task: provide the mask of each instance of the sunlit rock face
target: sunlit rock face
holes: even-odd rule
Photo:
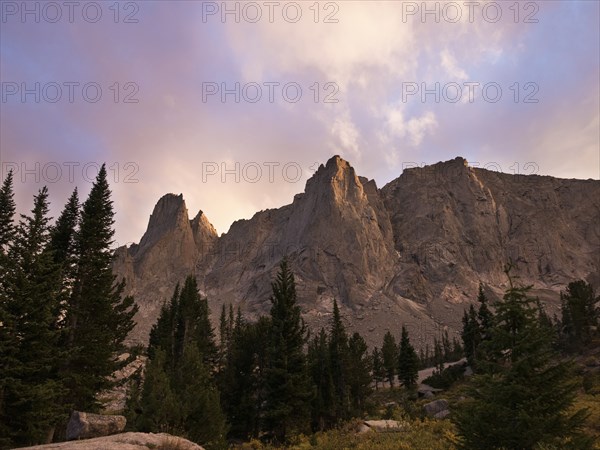
[[[469,167],[463,157],[425,167],[405,170],[402,175],[379,190],[374,181],[359,176],[348,162],[335,155],[308,180],[304,192],[296,195],[292,203],[280,208],[257,212],[250,220],[238,220],[220,238],[202,211],[190,221],[182,195],[167,194],[158,201],[139,245],[117,249],[114,267],[115,275],[126,278],[128,292],[134,295],[140,308],[130,340],[144,343],[163,303],[169,299],[175,286],[189,274],[195,274],[215,317],[223,304],[240,305],[250,319],[269,312],[270,285],[282,256],[287,255],[296,276],[298,296],[307,323],[315,330],[328,323],[334,299],[338,301],[348,328],[362,333],[370,344],[379,346],[383,335],[388,329],[397,334],[404,323],[417,343],[431,342],[441,329],[460,330],[463,309],[475,299],[480,282],[492,299],[501,296],[507,282],[503,267],[510,260],[516,264],[521,283],[530,285],[551,314],[557,311],[560,290],[574,279],[582,278],[600,286],[600,182],[595,180],[570,180],[532,175],[511,175]]]

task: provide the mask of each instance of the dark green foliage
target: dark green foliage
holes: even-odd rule
[[[366,407],[366,401],[372,390],[370,386],[372,380],[371,376],[372,364],[367,345],[364,339],[359,333],[355,332],[351,337],[348,344],[349,354],[348,358],[349,364],[347,369],[349,390],[351,401],[351,417],[360,417],[364,414]]]
[[[67,331],[64,345],[68,350],[69,357],[63,375],[69,391],[69,397],[75,409],[87,411],[99,410],[96,394],[112,385],[108,377],[118,366],[114,358],[115,353],[121,349],[121,344],[134,325],[132,318],[138,309],[131,297],[123,298],[124,282],[116,283],[112,270],[112,244],[114,216],[105,166],[103,165],[82,208],[79,231],[76,236],[75,247],[77,266],[72,292],[67,305],[66,318]]]
[[[173,433],[177,432],[176,427],[179,423],[179,410],[176,399],[171,386],[171,378],[165,369],[166,361],[165,353],[160,347],[154,350],[154,357],[148,361],[145,372],[145,377],[141,399],[138,408],[141,413],[137,418],[137,426],[139,430],[150,432],[160,432]],[[135,408],[136,402],[130,391],[130,407]],[[135,396],[137,394],[138,385],[134,389]]]
[[[418,380],[419,359],[415,350],[410,341],[408,332],[403,325],[402,329],[399,355],[398,362],[398,374],[399,380],[406,388],[410,388],[414,387]]]
[[[587,345],[591,342],[593,336],[598,334],[597,330],[598,326],[598,319],[600,312],[598,305],[600,301],[600,296],[595,295],[593,287],[588,283],[582,280],[569,283],[565,292],[561,292],[561,308],[562,312],[561,325],[562,325],[561,332],[565,347],[572,349]]]
[[[314,337],[308,347],[308,358],[309,368],[315,392],[312,405],[312,429],[321,431],[335,423],[335,389],[332,374],[329,342],[327,334],[323,328],[318,335]]]
[[[479,309],[477,314],[477,318],[479,323],[480,331],[482,340],[486,340],[488,336],[490,329],[493,323],[493,314],[490,309],[488,305],[488,300],[483,290],[483,287],[480,283],[477,300],[480,304]]]
[[[14,267],[13,261],[7,256],[9,244],[13,241],[14,227],[13,221],[16,207],[13,197],[13,172],[9,171],[0,189],[0,325],[0,448],[10,445],[8,422],[6,407],[6,385],[9,376],[8,371],[13,364],[13,359],[16,353],[15,334],[9,331],[14,325],[15,318],[9,313],[8,302],[10,298],[8,277]]]
[[[212,375],[212,365],[215,361],[216,351],[209,315],[207,300],[199,295],[195,277],[190,276],[185,279],[183,288],[176,287],[170,303],[163,306],[158,320],[151,330],[148,352],[149,360],[140,400],[136,400],[138,386],[134,386],[129,398],[129,415],[136,417],[138,426],[142,431],[165,432],[182,435],[209,448],[223,448],[227,431],[225,417],[220,406],[220,395]]]
[[[481,341],[481,334],[477,317],[477,314],[473,305],[470,305],[468,312],[465,311],[462,319],[463,327],[461,335],[463,343],[463,349],[469,365],[474,366],[475,356],[478,347]]]
[[[350,394],[348,380],[350,363],[349,359],[348,336],[342,321],[337,301],[334,299],[332,320],[331,318],[329,346],[331,374],[334,388],[334,403],[333,408],[335,422],[349,418],[350,400]]]
[[[540,324],[536,300],[528,296],[529,287],[514,287],[512,281],[502,300],[497,304],[492,326],[489,330],[489,339],[481,344],[484,351],[478,356],[477,365],[479,372],[473,379],[468,391],[469,399],[464,402],[453,417],[459,433],[462,449],[532,449],[541,444],[556,445],[561,448],[587,448],[583,438],[578,434],[585,418],[584,410],[574,413],[569,410],[573,402],[577,387],[570,371],[569,365],[557,359],[551,345],[552,339],[551,332]]]
[[[375,347],[372,353],[372,377],[375,383],[375,387],[377,391],[378,388],[378,384],[384,382],[386,375],[381,353],[379,349]]]
[[[239,310],[231,331],[231,338],[223,369],[219,375],[219,384],[222,395],[222,402],[230,427],[230,435],[235,438],[246,439],[253,437],[258,437],[261,430],[261,419],[263,414],[264,392],[264,381],[267,358],[265,344],[268,340],[270,331],[270,320],[264,316],[254,323],[247,323]],[[227,320],[228,325],[233,318],[232,313]]]
[[[455,364],[445,368],[442,372],[434,371],[434,373],[422,382],[426,384],[439,389],[447,389],[453,385],[456,382],[464,378],[465,364]]]
[[[268,346],[268,364],[265,381],[266,395],[265,425],[277,442],[285,442],[293,434],[306,431],[309,427],[312,391],[303,348],[306,338],[306,327],[301,317],[300,308],[297,303],[294,277],[285,259],[281,263],[277,278],[272,284],[271,330]]]
[[[59,402],[63,389],[58,373],[59,365],[64,355],[59,345],[60,330],[56,326],[60,287],[60,273],[58,265],[54,263],[51,252],[47,248],[49,240],[48,193],[44,186],[35,198],[31,217],[23,215],[14,235],[14,243],[10,244],[8,256],[12,262],[12,269],[3,280],[3,308],[11,319],[2,325],[2,334],[8,336],[13,347],[10,352],[3,353],[2,411],[3,419],[15,444],[38,444],[46,442],[51,436],[58,417],[64,411]]]
[[[382,348],[381,352],[382,356],[383,365],[386,373],[387,380],[392,388],[394,387],[394,381],[396,374],[397,370],[398,358],[398,348],[394,337],[388,330],[384,336]]]
[[[0,252],[5,253],[8,245],[12,240],[14,233],[14,226],[13,222],[16,206],[14,201],[13,182],[13,173],[11,169],[7,175],[0,189]]]

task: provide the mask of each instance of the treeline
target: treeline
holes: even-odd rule
[[[163,307],[158,321],[151,331],[145,380],[138,379],[128,400],[128,419],[137,430],[181,434],[209,448],[223,448],[227,439],[244,440],[258,438],[284,444],[294,435],[329,429],[353,417],[362,417],[368,409],[368,398],[380,377],[397,377],[404,386],[411,388],[416,385],[420,360],[410,341],[407,330],[403,327],[400,345],[396,345],[390,332],[386,334],[381,352],[376,348],[371,354],[363,337],[358,333],[349,334],[344,326],[337,302],[333,303],[333,313],[328,327],[311,337],[303,321],[297,301],[294,276],[284,259],[272,287],[270,315],[255,322],[247,321],[239,309],[223,306],[219,323],[219,344],[215,344],[215,336],[210,324],[207,300],[199,295],[195,278],[190,275],[182,288],[177,287],[170,302]]]
[[[462,449],[477,449],[592,448],[592,439],[581,432],[587,416],[586,410],[574,410],[573,405],[580,384],[572,370],[572,364],[565,356],[573,352],[580,352],[599,339],[598,328],[599,310],[597,306],[600,299],[589,284],[581,280],[570,283],[562,296],[562,317],[552,319],[546,314],[539,301],[529,294],[531,287],[514,284],[509,265],[506,270],[509,281],[509,287],[501,300],[495,303],[493,312],[481,287],[479,291],[479,308],[472,306],[464,313],[462,336],[466,357],[475,374],[465,390],[466,398],[452,416],[458,432],[458,447]]]
[[[132,318],[137,310],[132,297],[123,297],[124,283],[117,283],[111,269],[113,226],[113,211],[105,167],[102,166],[86,200],[81,206],[75,189],[54,225],[49,216],[48,190],[45,186],[34,197],[31,214],[21,216],[16,224],[12,171],[8,173],[0,190],[0,448],[51,442],[58,425],[63,430],[71,410],[97,411],[100,407],[97,396],[100,391],[112,387],[109,377],[118,367],[115,356],[122,348],[122,342],[134,326]]]

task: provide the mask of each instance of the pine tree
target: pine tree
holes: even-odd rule
[[[407,389],[415,386],[418,380],[418,376],[419,360],[414,348],[410,342],[408,332],[403,325],[402,329],[399,355],[398,366],[398,373],[399,379]]]
[[[288,266],[286,259],[281,262],[279,272],[276,279],[272,284],[273,294],[271,298],[271,330],[268,348],[269,365],[266,374],[266,400],[265,423],[267,427],[274,435],[276,441],[285,442],[293,433],[307,430],[309,424],[312,390],[309,379],[303,347],[306,340],[306,327],[301,317],[300,309],[297,303],[294,277]]]
[[[44,187],[36,195],[31,217],[23,215],[14,235],[14,242],[10,247],[8,257],[14,262],[14,268],[5,278],[6,296],[4,306],[13,320],[5,325],[16,347],[8,360],[4,389],[3,410],[14,441],[18,444],[41,444],[52,438],[54,427],[63,411],[60,400],[63,388],[57,372],[64,355],[59,343],[60,334],[56,325],[60,287],[60,267],[55,264],[49,246],[48,190]]]
[[[159,432],[172,433],[177,432],[176,426],[180,421],[180,415],[177,400],[172,390],[170,378],[165,369],[166,361],[166,357],[165,353],[161,348],[157,348],[152,359],[149,359],[146,367],[142,393],[140,403],[141,414],[137,418],[137,427],[140,431],[149,432]]]
[[[459,431],[461,448],[476,449],[533,449],[542,444],[554,445],[558,448],[589,448],[585,439],[578,433],[585,418],[585,412],[580,411],[573,413],[570,409],[574,399],[577,387],[567,364],[558,359],[551,346],[551,336],[548,329],[540,325],[537,315],[536,301],[528,295],[530,287],[514,286],[509,276],[510,284],[501,302],[496,305],[496,312],[489,339],[483,343],[485,360],[478,360],[479,375],[475,376],[468,391],[470,399],[464,402],[453,417]]]
[[[312,406],[312,416],[313,430],[317,430],[322,431],[331,425],[335,420],[335,389],[332,374],[329,342],[327,334],[323,328],[322,328],[319,334],[313,338],[308,348],[308,363],[315,391]]]
[[[348,376],[348,383],[352,409],[351,408],[350,415],[356,417],[361,417],[365,410],[366,406],[366,400],[372,391],[370,386],[372,380],[371,376],[372,362],[368,351],[368,347],[364,339],[359,333],[355,332],[349,339],[348,348],[349,353]]]
[[[212,369],[216,367],[218,351],[215,343],[214,332],[210,320],[210,315],[207,299],[200,296],[195,276],[188,276],[185,281],[180,293],[178,301],[178,309],[175,316],[176,325],[175,336],[175,358],[179,359],[183,356],[183,352],[185,348],[190,342],[194,342],[205,364]]]
[[[385,368],[383,362],[381,353],[377,347],[374,347],[372,354],[372,358],[373,364],[372,369],[373,379],[375,383],[375,389],[378,390],[379,383],[383,383],[386,377]]]
[[[394,337],[388,330],[384,336],[382,348],[381,352],[382,354],[383,365],[385,369],[387,379],[392,389],[394,386],[394,380],[396,375],[397,369],[397,364],[398,350],[396,342]]]
[[[330,355],[331,373],[334,389],[334,415],[336,421],[347,419],[348,417],[350,401],[350,395],[348,383],[349,354],[347,333],[341,319],[339,308],[336,300],[334,298],[333,313],[330,326],[330,338],[329,343]]]
[[[600,315],[600,310],[597,305],[600,301],[600,296],[595,295],[593,287],[589,284],[582,280],[580,280],[569,283],[565,292],[561,292],[562,328],[562,332],[566,337],[569,347],[580,348],[590,343],[593,335],[598,326],[598,319]]]
[[[148,352],[150,360],[140,402],[141,413],[137,419],[140,428],[144,431],[165,431],[184,436],[211,449],[223,447],[227,430],[225,418],[221,408],[220,395],[212,374],[212,364],[216,349],[213,339],[206,299],[199,295],[195,277],[188,275],[182,289],[177,284],[170,302],[162,307],[160,316],[151,330]],[[161,396],[165,398],[164,405],[156,406]],[[130,404],[135,407],[135,399],[130,395]]]
[[[13,262],[8,256],[8,248],[13,243],[14,229],[13,221],[16,207],[13,197],[13,172],[9,171],[0,189],[0,448],[10,446],[7,411],[6,406],[7,385],[10,375],[10,367],[14,365],[14,360],[16,353],[17,345],[14,331],[15,319],[9,312],[8,304],[10,297],[9,276],[15,268]]]
[[[186,345],[182,358],[174,376],[172,385],[175,394],[180,422],[178,427],[182,432],[182,434],[194,442],[200,443],[208,449],[225,448],[225,439],[227,431],[226,420],[221,408],[220,395],[213,380],[208,367],[204,361],[197,345]]]
[[[232,333],[231,344],[226,359],[225,367],[219,375],[219,384],[222,397],[222,402],[228,421],[231,426],[230,433],[232,437],[243,439],[258,437],[261,430],[261,422],[263,414],[265,375],[267,356],[265,345],[269,338],[270,328],[270,320],[266,317],[261,317],[256,323],[246,323],[239,308]]]
[[[468,312],[464,311],[462,322],[463,322],[463,327],[461,335],[463,343],[463,349],[469,365],[474,368],[475,364],[475,357],[477,349],[481,341],[481,337],[480,328],[475,309],[473,305],[470,305]]]
[[[80,207],[77,188],[75,189],[53,227],[51,228],[49,244],[54,262],[59,265],[61,272],[61,291],[57,314],[61,319],[59,325],[60,329],[65,329],[66,325],[64,321],[67,311],[69,299],[73,292],[73,284],[75,279],[77,267],[76,242],[77,227],[79,223]]]
[[[114,354],[121,349],[122,342],[134,326],[133,317],[137,310],[132,297],[123,298],[124,282],[115,283],[115,277],[112,272],[112,253],[111,248],[113,233],[114,215],[105,165],[103,165],[82,208],[80,224],[75,243],[77,262],[77,266],[72,295],[68,302],[66,316],[67,335],[65,343],[69,356],[63,375],[69,391],[69,396],[76,410],[93,411],[100,407],[96,399],[97,393],[111,386],[109,377],[118,366]]]
[[[491,327],[493,322],[493,314],[489,308],[487,298],[483,290],[482,284],[480,284],[478,294],[477,300],[480,305],[478,310],[477,317],[480,329],[481,339],[486,340],[488,336],[488,331]]]

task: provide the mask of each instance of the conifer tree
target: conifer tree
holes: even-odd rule
[[[54,262],[60,267],[61,273],[61,287],[60,300],[58,305],[59,309],[57,313],[61,320],[58,326],[65,331],[66,325],[64,320],[67,314],[68,302],[73,292],[73,287],[77,269],[76,238],[77,228],[79,223],[80,211],[80,207],[77,188],[75,189],[65,205],[63,210],[51,230],[49,244]]]
[[[600,313],[598,306],[600,300],[600,296],[595,295],[593,287],[588,283],[582,280],[580,280],[569,283],[565,292],[561,292],[561,306],[562,316],[561,323],[563,336],[565,334],[569,347],[580,347],[589,344],[594,334],[593,330],[597,330]]]
[[[327,334],[323,328],[322,328],[319,334],[313,338],[308,348],[308,362],[313,384],[315,389],[312,406],[312,415],[313,429],[322,431],[334,422],[335,412],[335,389],[333,380],[331,367],[330,348]]]
[[[459,431],[461,448],[470,449],[534,449],[541,445],[553,445],[557,448],[588,448],[589,442],[579,434],[585,415],[584,411],[571,412],[571,408],[577,387],[567,364],[558,359],[551,346],[551,332],[540,324],[535,300],[529,296],[529,287],[514,286],[509,275],[510,285],[501,302],[497,303],[495,316],[488,340],[483,343],[485,360],[478,360],[479,374],[474,377],[468,392],[470,399],[464,402],[453,417]],[[510,276],[510,267],[506,271]]]
[[[383,383],[386,377],[385,367],[384,367],[381,353],[378,347],[374,347],[372,354],[372,360],[373,364],[372,369],[373,379],[375,383],[375,389],[378,390],[379,383]]]
[[[75,243],[77,266],[72,293],[68,301],[66,315],[67,336],[65,345],[68,351],[68,361],[62,375],[69,390],[69,396],[76,410],[93,411],[100,407],[96,399],[96,394],[112,385],[108,378],[118,366],[114,355],[120,350],[124,339],[134,326],[133,317],[137,310],[132,297],[123,297],[124,281],[116,284],[112,269],[112,245],[114,215],[105,165],[100,170],[87,199],[82,207],[80,224]]]
[[[170,302],[162,307],[160,316],[150,332],[150,341],[148,351],[150,359],[139,405],[141,412],[137,419],[139,427],[144,431],[165,431],[184,436],[211,449],[224,447],[227,429],[225,417],[222,411],[219,392],[212,374],[212,364],[216,350],[210,325],[207,301],[199,295],[195,277],[188,275],[181,290],[177,284]],[[164,405],[157,405],[162,395],[165,400]],[[130,396],[130,404],[135,405],[134,399]]]
[[[310,408],[312,389],[306,365],[306,359],[303,349],[307,333],[305,324],[301,317],[300,308],[297,303],[294,277],[285,258],[281,263],[276,279],[272,284],[271,331],[268,346],[268,367],[266,373],[266,400],[265,423],[274,436],[276,441],[284,443],[293,433],[307,431],[310,419]]]
[[[414,348],[410,342],[408,332],[403,325],[402,329],[399,355],[398,366],[398,374],[399,380],[406,388],[410,388],[414,387],[418,380],[418,376],[419,360]]]
[[[347,419],[349,411],[350,397],[348,382],[349,357],[348,340],[348,336],[342,321],[337,301],[334,298],[333,313],[330,326],[330,337],[329,341],[331,373],[334,389],[334,415],[336,421]]]
[[[60,402],[63,387],[58,375],[58,369],[64,355],[59,343],[60,334],[57,325],[57,316],[60,287],[60,267],[54,263],[49,246],[48,190],[44,186],[35,197],[31,216],[23,215],[14,235],[14,242],[10,247],[8,256],[15,266],[5,279],[6,295],[4,306],[13,320],[2,327],[14,338],[13,343],[16,347],[9,358],[4,389],[3,407],[8,427],[16,444],[41,444],[52,438],[54,427],[63,411]]]
[[[16,348],[15,335],[12,331],[15,319],[9,312],[8,303],[10,297],[9,276],[13,269],[13,262],[8,256],[8,248],[13,243],[14,229],[13,221],[16,207],[13,197],[13,172],[9,171],[0,189],[0,448],[10,445],[7,413],[6,406],[7,383],[10,376],[9,370],[14,364],[14,358],[16,354]]]
[[[481,341],[481,336],[479,324],[474,306],[470,305],[468,312],[464,311],[463,320],[462,318],[463,327],[461,335],[463,343],[463,349],[469,365],[473,367],[475,366],[475,357],[477,349]]]
[[[493,314],[490,309],[488,305],[487,297],[484,292],[482,284],[480,284],[478,294],[477,300],[480,305],[478,310],[477,317],[480,329],[481,339],[486,340],[488,336],[488,331],[491,327],[493,322]]]
[[[371,392],[371,379],[372,362],[368,351],[368,347],[363,337],[357,331],[350,337],[348,345],[349,361],[347,370],[348,374],[348,384],[351,401],[351,415],[355,417],[361,417],[365,410],[366,406],[366,401]]]
[[[388,330],[384,336],[382,348],[381,352],[382,354],[383,365],[385,369],[387,379],[392,389],[394,386],[394,381],[396,374],[397,370],[398,354],[398,350],[396,342],[394,337]]]

